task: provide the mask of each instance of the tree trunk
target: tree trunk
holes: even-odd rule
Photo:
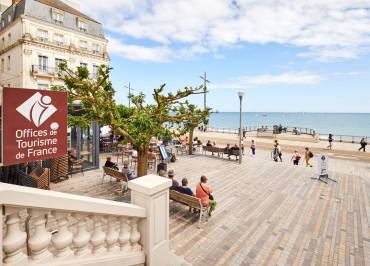
[[[148,146],[145,146],[138,149],[138,155],[137,172],[137,176],[139,177],[143,176],[147,174],[147,164],[148,150]]]
[[[189,155],[192,155],[193,153],[193,138],[194,128],[191,128],[189,131]]]

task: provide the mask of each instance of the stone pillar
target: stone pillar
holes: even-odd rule
[[[139,226],[139,230],[141,234],[140,242],[144,250],[146,257],[146,265],[150,266],[157,265],[167,265],[170,256],[169,251],[169,188],[172,184],[172,180],[154,175],[147,175],[128,182],[128,187],[132,190],[131,195],[132,203],[142,207],[146,209],[146,219],[142,219]]]

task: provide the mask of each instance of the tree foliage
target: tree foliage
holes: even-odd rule
[[[145,175],[147,170],[147,154],[150,141],[153,137],[160,138],[172,134],[167,124],[185,122],[186,127],[194,124],[196,121],[189,119],[189,112],[195,112],[196,108],[187,102],[186,98],[191,95],[204,93],[203,87],[186,87],[174,93],[164,93],[165,84],[163,84],[153,91],[153,104],[146,103],[144,94],[140,93],[137,95],[129,95],[133,104],[131,108],[121,105],[117,105],[114,99],[115,92],[109,79],[110,68],[106,66],[101,66],[98,71],[98,76],[96,80],[90,79],[88,70],[84,67],[80,67],[75,71],[70,70],[65,63],[59,65],[63,72],[64,87],[54,87],[54,90],[63,90],[67,91],[69,104],[73,110],[71,110],[69,120],[70,126],[80,126],[96,122],[102,125],[109,125],[114,130],[116,134],[124,137],[125,141],[132,143],[133,147],[138,151],[138,167],[137,172],[138,176]]]

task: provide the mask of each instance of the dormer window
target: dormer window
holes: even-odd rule
[[[44,30],[38,29],[37,33],[37,37],[39,41],[44,42],[48,42],[48,32]]]
[[[4,28],[5,23],[3,19],[1,22],[1,27]]]
[[[53,22],[58,25],[63,25],[63,20],[64,18],[63,14],[59,12],[53,11],[52,16]]]
[[[78,22],[78,27],[79,31],[83,32],[87,32],[87,24],[86,22],[79,19]]]
[[[11,15],[9,13],[8,18],[8,23],[12,22],[11,21]]]

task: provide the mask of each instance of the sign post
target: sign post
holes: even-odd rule
[[[314,178],[314,177],[311,179],[317,179],[327,184],[328,183],[327,180],[330,180],[334,182],[338,182],[336,180],[329,178],[328,170],[329,162],[329,157],[325,155],[319,155],[318,158],[318,178]]]
[[[67,93],[43,90],[12,88],[3,88],[2,111],[2,165],[11,165],[45,159],[58,157],[66,155],[67,151]]]

